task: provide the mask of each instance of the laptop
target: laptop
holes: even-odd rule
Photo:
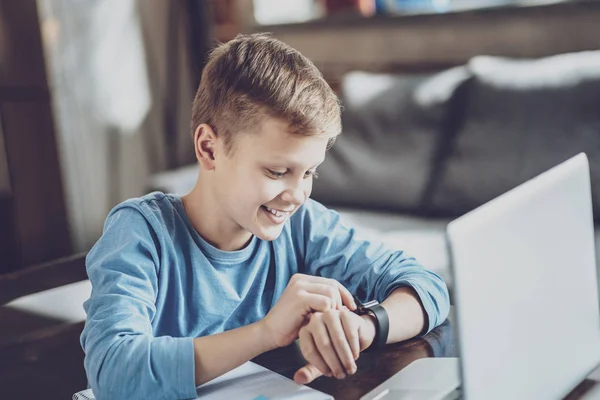
[[[456,318],[453,324],[457,334],[460,358],[428,358],[417,360],[364,396],[361,400],[386,400],[395,398],[419,400],[436,400],[462,398],[470,400],[518,399],[562,399],[578,385],[600,363],[600,316],[596,270],[589,166],[586,155],[582,153],[574,157],[450,223],[446,229],[451,254]]]

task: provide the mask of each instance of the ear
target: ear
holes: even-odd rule
[[[200,124],[194,134],[194,145],[196,157],[201,167],[205,170],[213,170],[215,167],[215,152],[218,138],[212,128],[206,124]]]

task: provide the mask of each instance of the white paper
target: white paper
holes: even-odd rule
[[[300,385],[289,379],[252,362],[247,362],[241,366],[197,388],[198,399],[223,400],[281,400],[285,399],[320,400],[333,400],[333,397],[306,386]]]

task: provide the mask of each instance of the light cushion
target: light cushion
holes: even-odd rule
[[[345,75],[341,86],[344,109],[342,116],[343,130],[319,170],[319,179],[314,182],[313,197],[324,204],[387,210],[418,212],[428,183],[440,136],[444,134],[443,128],[448,111],[447,106],[455,87],[466,78],[465,68],[458,68],[436,75],[396,75],[355,72]]]

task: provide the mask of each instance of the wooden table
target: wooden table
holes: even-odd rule
[[[367,393],[415,360],[426,357],[458,357],[458,352],[451,323],[447,321],[435,329],[426,336],[387,346],[379,351],[361,354],[357,362],[358,371],[352,376],[342,380],[322,377],[307,386],[331,395],[336,399],[350,400],[357,399]],[[296,344],[290,346],[265,353],[252,361],[292,379],[295,372],[305,363]],[[572,392],[567,396],[566,400],[581,399],[597,382],[586,379]]]

